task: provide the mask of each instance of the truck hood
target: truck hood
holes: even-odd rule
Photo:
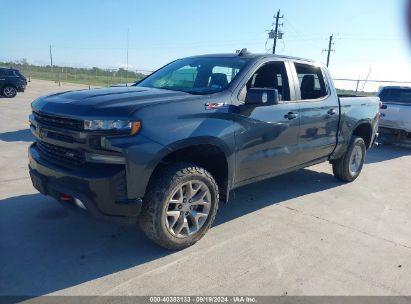
[[[201,96],[196,96],[183,92],[142,87],[115,87],[109,88],[86,90],[64,92],[41,97],[35,100],[32,104],[33,109],[45,113],[62,116],[79,118],[84,117],[104,117],[121,118],[128,117],[138,109],[147,105],[174,101],[181,101],[191,99],[197,99]]]

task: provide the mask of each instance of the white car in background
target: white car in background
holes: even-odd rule
[[[382,134],[389,134],[398,136],[398,139],[411,139],[411,87],[389,86],[381,87],[378,95],[382,103],[380,111],[381,115],[379,132]]]

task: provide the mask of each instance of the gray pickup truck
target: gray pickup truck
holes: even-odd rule
[[[381,110],[380,132],[385,135],[392,135],[401,140],[411,140],[411,87],[389,86],[380,88],[378,95],[382,103],[380,112]]]
[[[32,183],[41,193],[53,196],[65,206],[80,207],[96,217],[126,220],[139,224],[147,236],[159,245],[171,249],[182,249],[195,243],[207,232],[216,215],[219,202],[227,202],[232,189],[326,161],[332,164],[334,174],[338,179],[348,182],[355,180],[362,170],[366,153],[375,140],[379,119],[379,98],[338,97],[327,67],[312,61],[284,56],[256,55],[243,50],[238,54],[223,54],[189,57],[172,62],[130,87],[107,88],[59,93],[39,98],[32,103],[31,129],[37,140],[29,147],[29,166]]]

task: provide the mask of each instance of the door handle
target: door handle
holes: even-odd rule
[[[289,119],[287,120],[292,120],[297,118],[298,116],[298,114],[297,113],[289,112],[285,115],[284,114],[284,118]]]
[[[337,113],[336,109],[333,108],[331,109],[326,113],[329,115],[335,115]]]

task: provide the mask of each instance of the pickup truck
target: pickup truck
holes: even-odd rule
[[[401,140],[407,139],[411,138],[411,87],[389,86],[380,88],[378,95],[382,103],[381,106],[381,114],[380,127],[379,129],[381,134],[394,136]]]
[[[313,61],[283,56],[252,54],[243,49],[239,54],[222,54],[198,56],[181,59],[172,62],[130,87],[105,88],[58,93],[36,99],[32,104],[31,129],[37,140],[29,148],[29,169],[33,185],[41,193],[52,196],[63,204],[99,217],[137,222],[149,239],[168,249],[177,250],[193,245],[207,232],[215,217],[220,202],[228,202],[230,191],[236,188],[329,160],[336,178],[346,182],[354,181],[362,170],[367,149],[371,148],[376,137],[379,119],[379,98],[346,98],[338,96],[327,68]]]

